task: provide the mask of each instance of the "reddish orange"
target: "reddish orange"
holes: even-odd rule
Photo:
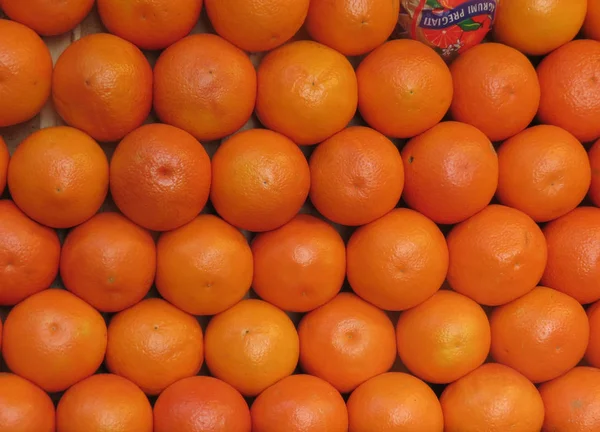
[[[587,309],[587,314],[589,323],[590,333],[589,341],[585,356],[586,361],[592,366],[600,369],[600,302],[597,302]]]
[[[0,411],[0,429],[4,432],[55,432],[55,412],[53,403],[49,396],[41,389],[30,382],[16,375],[5,373],[0,373],[0,405],[2,408]]]
[[[586,37],[595,40],[600,41],[600,3],[594,0],[588,0],[587,5],[587,12],[583,26],[583,32]]]
[[[7,180],[7,174],[10,155],[6,144],[1,135],[0,138],[0,196],[2,195],[5,189]]]
[[[588,195],[592,202],[596,207],[600,207],[600,139],[591,146],[588,152],[588,157],[591,168],[591,181],[590,188],[588,192]]]

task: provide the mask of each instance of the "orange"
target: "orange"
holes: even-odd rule
[[[344,242],[339,233],[329,224],[313,216],[302,214],[276,230],[258,234],[252,242],[252,251],[254,258],[254,275],[252,285],[255,292],[264,300],[284,310],[295,312],[308,312],[326,303],[338,294],[344,282],[346,273],[346,250]]]
[[[156,250],[153,238],[148,232],[119,214],[110,212],[99,214],[69,232],[64,242],[61,254],[60,268],[61,278],[65,287],[101,312],[116,312],[132,306],[142,300],[153,284],[156,267]]]
[[[134,44],[143,49],[152,50],[164,49],[188,35],[198,21],[202,7],[202,0],[135,0],[131,2],[124,2],[120,0],[99,0],[97,4],[99,14],[103,24],[110,32]]]
[[[421,304],[401,314],[396,327],[398,353],[403,363],[411,373],[419,378],[432,383],[451,383],[479,367],[487,358],[490,346],[490,327],[484,310],[472,300],[460,294],[447,290],[441,290]]]
[[[264,129],[251,129],[235,135],[220,145],[212,160],[213,171],[210,198],[216,210],[223,219],[241,229],[258,232],[273,230],[290,221],[299,211],[306,200],[310,186],[310,173],[307,161],[298,147],[291,141],[279,133]]]
[[[434,50],[419,42],[407,39],[389,41],[377,48],[362,61],[356,71],[358,81],[359,109],[364,120],[372,127],[387,136],[398,138],[409,138],[424,132],[442,120],[449,108],[453,96],[452,77],[447,66]]]
[[[258,87],[256,105],[256,113],[263,126],[285,135],[299,145],[314,145],[326,139],[345,128],[356,112],[357,104],[357,80],[351,63],[340,53],[324,45],[311,41],[296,41],[285,45],[267,54],[263,59],[258,69]]]
[[[98,312],[82,300],[67,291],[56,289],[51,289],[37,293],[18,304],[10,312],[4,323],[2,351],[2,355],[9,369],[20,376],[29,380],[48,392],[56,392],[65,390],[74,384],[95,373],[103,361],[107,342],[107,329],[103,318]]]
[[[600,209],[593,207],[581,207],[562,217],[546,225],[544,231],[548,247],[548,262],[540,283],[564,293],[574,298],[582,304],[587,304],[600,300],[600,286],[598,282],[600,275]]]
[[[583,26],[583,33],[588,39],[592,39],[600,41],[600,3],[595,0],[588,0],[587,5],[587,12]]]
[[[199,140],[204,141],[220,139],[237,131],[249,120],[254,108],[256,97],[256,71],[246,54],[222,38],[211,34],[196,34],[185,38],[167,48],[158,59],[154,68],[154,109],[161,121],[178,127],[190,133]]]
[[[22,141],[13,154],[8,168],[8,186],[14,201],[27,215],[38,222],[53,228],[68,228],[83,223],[94,215],[100,208],[108,192],[109,168],[107,158],[102,149],[92,138],[83,132],[74,128],[60,126],[38,130]]]
[[[352,289],[360,296],[381,309],[392,310],[405,310],[418,305],[434,294],[441,286],[445,279],[448,267],[448,249],[443,234],[433,222],[424,216],[410,209],[396,209],[381,218],[356,230],[348,241],[347,252],[347,276]]]
[[[350,293],[340,293],[333,299],[319,308],[305,315],[297,328],[300,340],[300,365],[306,373],[324,379],[342,393],[348,393],[370,378],[390,370],[396,357],[396,349],[393,324],[384,312]]]
[[[269,51],[290,40],[301,27],[306,17],[309,6],[309,0],[205,0],[206,10],[212,25],[217,33],[243,50],[253,52]]]
[[[400,7],[400,0],[387,1],[369,0],[357,2],[352,0],[311,0],[306,22],[306,26],[309,33],[314,40],[327,45],[345,55],[352,56],[366,54],[385,42],[389,38],[396,26]]]
[[[544,382],[558,377],[577,365],[584,355],[588,342],[589,333],[588,322],[584,309],[576,300],[558,291],[544,287],[536,287],[533,291],[505,305],[496,308],[492,313],[490,320],[492,335],[491,353],[495,361],[513,368],[521,373],[534,383]]]
[[[540,280],[547,262],[547,247],[542,231],[529,216],[518,210],[499,205],[490,205],[479,213],[454,227],[447,237],[450,260],[447,279],[451,287],[456,291],[469,297],[483,305],[496,306],[509,302],[531,291]]]
[[[542,431],[557,431],[584,432],[600,430],[600,401],[598,397],[600,390],[600,370],[589,367],[577,367],[558,378],[542,385],[539,390],[543,400],[546,414]]]
[[[261,300],[251,299],[241,301],[226,311],[213,317],[207,326],[205,341],[206,362],[211,375],[230,384],[245,396],[256,396],[269,387],[294,372],[298,361],[299,349],[298,335],[291,320],[284,312],[272,305]]]
[[[52,83],[52,96],[56,110],[66,123],[83,131],[100,141],[117,141],[138,127],[146,120],[152,105],[152,70],[148,62],[140,50],[132,44],[118,37],[103,32],[86,36],[74,42],[62,53],[55,65]]]
[[[496,41],[511,46],[528,55],[545,55],[573,39],[579,32],[586,16],[588,0],[502,0],[498,5],[493,30],[493,34]]]
[[[153,414],[151,405],[146,396],[135,384],[117,375],[105,374],[99,374],[90,377],[76,384],[65,392],[58,404],[56,414],[57,432],[103,431],[120,432],[153,432]]]
[[[544,404],[535,386],[521,374],[506,366],[491,363],[485,364],[446,387],[440,399],[444,415],[445,432],[505,432],[509,431],[532,432],[539,432],[544,420]]]
[[[515,49],[498,43],[486,43],[473,47],[457,58],[450,66],[454,88],[454,96],[450,110],[454,120],[470,124],[478,128],[493,141],[504,140],[524,130],[534,120],[540,101],[540,86],[533,66],[527,57]]]
[[[293,375],[283,379],[267,389],[258,396],[252,405],[252,432],[278,432],[284,430],[288,432],[303,432],[309,430],[313,432],[348,432],[348,415],[345,403],[339,392],[327,382],[319,378],[309,375]]]
[[[596,207],[600,206],[600,140],[598,140],[590,147],[588,153],[588,157],[591,168],[591,182],[589,191],[588,195],[591,200]]]
[[[225,382],[206,376],[195,376],[180,380],[171,385],[160,394],[154,406],[154,432],[251,432],[251,420],[249,408],[246,402],[239,392]]]
[[[546,222],[564,215],[578,206],[585,197],[590,186],[591,178],[590,164],[585,149],[575,137],[565,130],[555,126],[539,125],[525,130],[503,143],[498,152],[500,172],[497,194],[499,201],[508,206],[521,210],[538,222]]]
[[[54,406],[49,396],[41,389],[30,382],[16,375],[5,373],[0,373],[0,406],[3,408],[0,411],[0,429],[4,432],[55,432],[55,415]]]
[[[590,333],[589,341],[585,356],[585,358],[590,365],[595,367],[600,368],[600,302],[596,302],[595,304],[588,308],[587,313],[589,323]]]
[[[541,97],[538,115],[539,120],[543,123],[558,126],[570,132],[583,143],[595,140],[600,137],[600,72],[597,66],[600,61],[600,42],[591,40],[576,40],[565,45],[548,55],[538,66],[537,71],[541,88]]]
[[[110,372],[124,377],[136,384],[148,395],[157,395],[171,384],[183,378],[197,374],[203,364],[203,335],[201,327],[196,319],[161,299],[152,298],[141,301],[134,306],[119,313],[111,319],[108,330],[108,344],[106,354],[106,365]]]
[[[175,230],[162,234],[157,245],[157,264],[156,285],[161,296],[182,310],[194,315],[212,315],[222,312],[241,300],[249,290],[252,283],[253,271],[253,259],[252,252],[245,237],[235,228],[214,215],[201,215],[191,222]]]
[[[29,28],[16,22],[0,19],[0,40],[2,40],[2,48],[0,52],[0,63],[2,67],[0,71],[0,127],[5,127],[28,121],[38,114],[50,96],[52,75],[52,60],[48,49],[40,37]],[[20,1],[13,1],[14,4],[20,4]],[[8,1],[3,0],[2,7]]]
[[[410,432],[443,432],[443,418],[440,404],[434,392],[424,382],[413,376],[403,373],[391,372],[379,375],[370,379],[359,386],[350,396],[347,403],[349,418],[349,432],[365,432],[373,430],[380,432],[395,432],[399,431]]]
[[[498,157],[489,139],[479,129],[467,124],[448,121],[439,124],[408,142],[402,150],[402,158],[404,162],[405,180],[403,199],[409,206],[440,224],[453,224],[461,222],[477,213],[487,206],[493,197],[498,183]]]
[[[10,157],[10,155],[6,144],[1,135],[0,138],[0,197],[4,191],[6,186],[8,166]]]
[[[0,305],[13,305],[36,293],[45,289],[53,282],[58,272],[61,246],[56,232],[40,225],[30,219],[18,209],[12,201],[0,200],[0,261]]]
[[[118,145],[112,157],[110,167],[110,190],[115,203],[126,216],[141,226],[154,231],[165,231],[177,228],[193,220],[207,203],[210,189],[211,166],[209,157],[202,145],[191,134],[172,126],[161,124],[150,124],[142,126],[125,137]]]
[[[310,199],[318,211],[329,220],[340,224],[352,226],[364,225],[386,214],[398,204],[404,185],[404,173],[402,159],[398,150],[392,142],[380,133],[367,127],[356,126],[345,129],[328,139],[316,148],[310,159],[311,181]]]

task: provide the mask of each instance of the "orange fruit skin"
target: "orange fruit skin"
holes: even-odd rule
[[[455,226],[446,238],[450,257],[447,278],[450,285],[454,290],[471,298],[482,305],[495,306],[507,303],[531,291],[539,281],[546,265],[548,253],[543,233],[531,218],[521,211],[500,205],[490,205],[474,216]]]
[[[112,157],[110,167],[110,188],[115,204],[130,219],[141,226],[154,231],[165,231],[177,228],[193,220],[202,210],[208,201],[211,179],[211,166],[210,159],[203,146],[191,135],[183,130],[165,124],[148,124],[137,129],[125,137],[118,145]]]
[[[127,134],[142,125],[149,113],[152,105],[152,90],[153,74],[150,65],[140,50],[132,44],[116,36],[104,33],[87,35],[71,44],[61,55],[55,65],[52,82],[52,94],[55,109],[66,123],[87,133],[97,140],[105,142],[120,140]]]
[[[53,403],[49,396],[41,389],[25,379],[9,373],[0,373],[0,406],[3,408],[0,411],[0,429],[4,432],[55,432],[55,412]]]
[[[443,234],[433,222],[424,216],[410,209],[396,209],[381,218],[360,228],[352,234],[347,246],[347,278],[354,292],[367,301],[382,309],[395,311],[408,309],[418,305],[434,294],[441,286],[445,279],[449,260],[448,249]]]
[[[340,53],[324,45],[311,41],[296,41],[285,45],[267,54],[263,59],[258,69],[258,87],[256,105],[256,113],[261,123],[266,127],[285,135],[299,145],[313,145],[325,140],[345,128],[355,114],[358,100],[357,79],[351,63]]]
[[[229,223],[239,228],[256,232],[269,231],[278,228],[288,222],[298,213],[308,196],[310,185],[310,172],[308,163],[297,145],[281,134],[265,129],[251,129],[235,135],[220,145],[212,160],[212,180],[210,196],[211,201],[219,215]]]
[[[600,302],[597,302],[590,307],[589,307],[587,311],[590,333],[589,341],[585,356],[586,361],[592,366],[600,369]]]
[[[400,7],[400,0],[395,0],[383,2],[375,0],[362,0],[357,2],[350,0],[311,0],[306,21],[306,28],[313,39],[330,47],[347,56],[355,56],[365,54],[387,41],[396,26]]]
[[[347,403],[349,418],[349,432],[366,432],[374,430],[381,432],[394,432],[398,431],[411,432],[419,432],[423,431],[438,432],[443,432],[443,419],[441,407],[436,395],[427,384],[412,375],[396,372],[390,372],[373,377],[359,386],[350,396]]]
[[[358,107],[363,119],[373,128],[387,136],[398,138],[409,138],[424,132],[441,121],[450,106],[453,96],[452,77],[445,63],[434,50],[419,42],[407,39],[389,41],[378,47],[361,62],[356,72],[358,83]]]
[[[62,281],[66,288],[101,312],[117,312],[132,306],[142,300],[152,286],[156,269],[156,248],[151,234],[119,214],[109,212],[98,214],[83,224],[70,231],[66,238],[61,252],[60,271]]]
[[[56,232],[33,221],[20,211],[12,201],[6,200],[0,200],[0,251],[0,260],[3,264],[0,268],[0,305],[14,305],[28,297],[47,288],[54,280],[58,272],[61,247]]]
[[[108,329],[108,344],[106,354],[106,365],[110,372],[124,377],[136,384],[148,395],[157,395],[171,384],[181,379],[198,374],[203,362],[203,333],[198,321],[192,316],[176,308],[162,299],[150,298],[142,301],[134,306],[119,313],[111,319]]]
[[[538,77],[541,87],[541,97],[538,115],[540,122],[557,126],[567,130],[583,143],[593,141],[600,137],[600,87],[596,85],[600,78],[600,73],[596,65],[600,62],[600,42],[592,40],[575,40],[561,47],[544,58],[537,68]]]
[[[539,390],[544,402],[546,414],[542,431],[556,431],[585,432],[598,430],[600,426],[600,405],[598,397],[600,390],[600,370],[589,367],[576,367],[560,377],[541,385]]]
[[[258,234],[252,242],[252,251],[254,258],[254,273],[252,287],[259,296],[270,303],[284,310],[295,312],[307,312],[324,304],[336,296],[341,289],[346,275],[346,247],[339,233],[329,224],[313,216],[301,214],[276,230]]]
[[[74,128],[61,126],[42,129],[32,134],[19,145],[12,156],[8,171],[8,186],[14,201],[24,213],[38,222],[53,228],[68,228],[82,223],[91,218],[100,208],[108,192],[109,174],[108,160],[101,147],[87,134]]]
[[[538,383],[554,379],[576,366],[583,357],[588,343],[589,334],[588,321],[585,311],[577,301],[563,293],[547,287],[536,287],[535,289],[514,301],[496,308],[492,313],[490,320],[492,335],[491,353],[495,361],[511,367],[524,375],[532,382]]]
[[[10,156],[6,143],[0,135],[0,197],[4,192],[6,185],[8,167]]]
[[[440,399],[444,415],[445,432],[479,432],[483,430],[491,432],[506,432],[510,431],[529,432],[540,432],[544,418],[544,405],[541,397],[535,386],[525,377],[511,368],[498,364],[491,363],[485,364],[448,386],[444,391]]]
[[[579,32],[586,16],[588,0],[502,0],[498,5],[493,30],[493,35],[496,41],[511,46],[528,55],[545,55],[573,39]]]
[[[309,375],[293,375],[283,379],[267,389],[258,396],[252,405],[251,411],[253,432],[276,432],[284,430],[288,432],[298,432],[310,430],[312,432],[348,432],[348,414],[344,400],[338,391],[328,383],[319,378]]]
[[[563,292],[583,304],[588,304],[600,300],[600,287],[598,283],[600,276],[600,209],[593,207],[580,207],[560,218],[547,224],[543,230],[548,246],[548,262],[541,280],[542,284]]]
[[[348,393],[370,378],[390,370],[396,357],[396,348],[393,324],[384,312],[350,293],[341,293],[321,307],[310,312],[302,318],[298,327],[300,342],[300,365],[305,373],[324,379],[342,393]]]
[[[200,215],[191,222],[175,230],[162,234],[157,244],[158,262],[156,281],[157,288],[162,297],[184,311],[194,315],[213,315],[222,312],[240,301],[248,291],[252,283],[253,271],[253,259],[252,252],[245,237],[233,226],[213,215]]]
[[[597,1],[593,0],[588,0],[587,5],[587,11],[585,19],[583,26],[583,32],[585,36],[589,39],[600,41],[600,5]]]
[[[540,86],[533,66],[527,57],[515,49],[498,43],[486,43],[475,46],[456,59],[450,66],[454,88],[454,96],[450,110],[453,120],[470,124],[476,127],[486,134],[491,141],[499,141],[504,140],[524,130],[534,119],[540,103]],[[490,68],[490,64],[496,65]]]
[[[251,432],[251,419],[248,405],[240,393],[228,384],[215,378],[204,376],[195,376],[180,380],[171,385],[160,394],[154,406],[154,432]]]
[[[380,133],[367,127],[356,126],[347,128],[328,139],[318,146],[310,157],[311,183],[310,197],[313,204],[320,213],[331,221],[348,226],[364,225],[386,214],[396,206],[401,196],[404,184],[404,172],[402,159],[398,150],[392,142]]]
[[[227,1],[215,0],[205,0],[206,10],[211,23],[218,34],[243,50],[251,52],[269,51],[281,45],[291,39],[302,26],[307,15],[310,0],[231,0]]]
[[[403,194],[404,201],[412,208],[440,224],[456,224],[472,216],[487,206],[493,197],[498,183],[498,157],[489,139],[478,129],[468,124],[450,121],[441,123],[409,141],[402,150],[402,158],[404,163],[405,183]]]
[[[590,164],[585,149],[575,137],[565,130],[555,126],[539,125],[525,130],[504,142],[498,152],[500,170],[497,196],[500,202],[508,206],[521,210],[537,222],[546,222],[557,218],[566,214],[578,206],[587,194],[591,181],[591,173]]]
[[[206,362],[212,376],[222,380],[231,385],[245,396],[256,396],[269,387],[294,372],[298,361],[299,351],[298,335],[291,320],[283,311],[264,301],[252,299],[240,302],[224,312],[212,318],[206,330],[205,344]]]
[[[119,0],[99,0],[97,4],[99,14],[103,24],[110,32],[130,42],[143,49],[150,50],[157,50],[166,48],[189,34],[198,20],[202,9],[203,0],[137,0],[125,3]]]
[[[600,140],[598,140],[589,148],[588,153],[588,157],[591,168],[591,181],[590,188],[588,192],[588,196],[596,207],[600,207]]]
[[[120,432],[153,432],[153,412],[149,401],[144,393],[134,384],[126,379],[116,375],[108,374],[98,374],[90,377],[76,384],[65,392],[58,403],[56,414],[57,432],[79,432],[85,430]]]
[[[13,21],[0,19],[0,40],[2,40],[2,51],[0,51],[0,62],[2,66],[2,81],[0,85],[0,127],[10,126],[30,120],[39,113],[49,97],[51,92],[52,62],[50,52],[40,37],[28,27]]]
[[[154,68],[154,109],[161,121],[180,128],[190,133],[200,141],[207,141],[220,139],[237,131],[249,120],[255,105],[257,86],[256,71],[246,54],[219,36],[208,34],[195,34],[182,39],[165,50],[158,59]]]
[[[107,343],[107,329],[103,318],[96,310],[82,300],[67,291],[56,289],[49,289],[30,296],[12,309],[5,321],[3,333],[2,354],[8,368],[16,374],[31,381],[48,392],[56,392],[65,390],[74,384],[95,373],[103,361]]]
[[[488,355],[490,344],[490,327],[484,310],[472,300],[460,294],[447,290],[441,290],[419,305],[402,313],[397,323],[396,332],[398,353],[403,363],[413,375],[428,382],[445,384],[455,381],[482,365]]]

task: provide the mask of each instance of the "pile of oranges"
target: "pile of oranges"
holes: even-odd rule
[[[416,40],[394,37],[404,0],[0,0],[0,136],[0,246],[0,432],[481,432],[600,432],[600,2],[596,0],[509,0],[470,2],[492,4],[494,25],[487,41],[463,52],[449,64],[432,48]],[[442,15],[466,2],[459,0],[421,0]],[[47,49],[59,35],[70,32],[74,41],[59,51]],[[83,23],[100,19],[105,32],[80,35]]]

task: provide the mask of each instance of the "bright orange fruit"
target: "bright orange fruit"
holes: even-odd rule
[[[0,373],[0,405],[2,408],[0,411],[0,430],[7,432],[55,432],[55,414],[54,405],[48,395],[41,389],[29,381],[16,375],[8,373]]]

